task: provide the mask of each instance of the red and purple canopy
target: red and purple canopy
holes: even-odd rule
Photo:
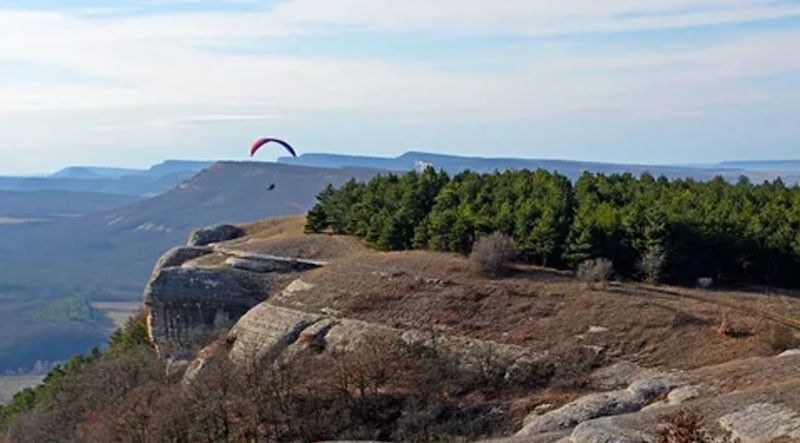
[[[296,152],[293,147],[286,142],[282,140],[275,138],[262,138],[255,141],[252,145],[250,149],[250,156],[253,156],[260,148],[266,144],[271,142],[276,143],[284,147],[293,157],[297,157]]]

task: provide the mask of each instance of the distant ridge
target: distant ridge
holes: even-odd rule
[[[86,192],[138,196],[151,196],[165,192],[181,182],[188,179],[214,163],[206,161],[168,160],[146,169],[136,169],[89,166],[70,166],[46,176],[0,176],[0,191],[16,191],[20,192],[43,191],[57,191]]]
[[[143,172],[143,170],[127,168],[95,167],[84,166],[70,166],[62,169],[50,175],[50,177],[57,178],[91,179],[108,178],[118,178],[127,175],[135,174]]]
[[[789,171],[800,171],[800,160],[740,160],[738,161],[725,161],[718,164],[721,167],[729,167],[753,170]]]
[[[409,151],[397,157],[381,157],[315,153],[303,154],[297,158],[283,157],[278,159],[278,163],[329,168],[356,167],[374,168],[395,171],[406,171],[428,165],[442,169],[452,174],[467,170],[485,173],[497,170],[520,169],[544,169],[558,172],[574,180],[586,171],[597,173],[630,173],[636,175],[647,173],[657,176],[665,176],[672,179],[683,178],[691,178],[699,180],[709,180],[719,176],[732,181],[743,175],[754,181],[773,180],[779,177],[788,183],[797,183],[800,179],[800,161],[772,161],[726,162],[711,166],[701,165],[696,166],[652,165],[594,162],[550,159],[494,158],[462,156],[413,151]],[[794,168],[786,167],[794,164]]]

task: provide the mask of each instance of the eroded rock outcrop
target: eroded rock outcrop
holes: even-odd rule
[[[270,280],[269,273],[282,274],[300,272],[323,266],[324,262],[248,252],[224,248],[219,242],[240,236],[244,232],[239,228],[227,224],[195,231],[189,241],[189,245],[176,247],[165,253],[157,262],[144,292],[144,301],[147,317],[149,335],[160,355],[174,361],[187,360],[197,348],[206,345],[211,337],[221,330],[231,327],[252,308],[271,295],[266,282]],[[216,254],[214,265],[210,266],[195,260],[210,254]],[[258,310],[251,317],[258,317]]]
[[[212,249],[206,246],[178,246],[171,249],[162,255],[157,262],[152,272],[154,276],[161,272],[162,269],[180,266],[187,262],[211,253]]]
[[[226,268],[215,268],[211,269],[171,267],[162,269],[151,279],[145,290],[144,301],[147,313],[148,330],[152,341],[161,355],[173,359],[188,359],[193,348],[204,345],[218,330],[230,326],[254,306],[267,296],[262,285],[250,278],[246,273]]]
[[[433,337],[422,331],[411,329],[401,329],[379,324],[280,307],[265,301],[253,308],[240,319],[228,334],[227,342],[230,347],[228,355],[235,363],[242,364],[255,361],[274,360],[280,357],[291,357],[294,352],[310,347],[319,352],[357,352],[373,344],[389,345],[393,343],[421,350],[432,350],[451,359],[463,372],[480,374],[502,380],[524,383],[527,379],[534,380],[543,372],[544,361],[543,356],[520,347],[462,337],[446,336]]]
[[[569,437],[559,441],[562,443],[640,443],[652,441],[653,439],[652,435],[638,430],[622,427],[617,424],[613,417],[604,417],[598,419],[592,420],[579,424],[570,435]]]
[[[578,426],[595,419],[629,413],[638,411],[672,389],[680,383],[676,377],[668,374],[655,374],[642,377],[636,380],[624,389],[587,395],[545,414],[527,417],[523,429],[518,432],[516,436],[533,436],[575,428],[579,436],[588,433],[587,427],[597,428],[597,426],[587,424],[581,428]],[[583,438],[574,441],[590,441]]]
[[[800,439],[800,416],[795,412],[785,407],[770,403],[757,403],[752,404],[741,410],[726,415],[720,418],[719,423],[725,429],[731,432],[731,436],[741,443],[765,443],[782,438],[793,439]]]
[[[225,224],[221,225],[213,226],[196,230],[191,233],[188,242],[188,246],[203,246],[211,244],[234,239],[242,236],[246,233],[242,229],[236,226]]]
[[[287,348],[297,340],[302,332],[315,323],[321,320],[322,316],[270,305],[266,303],[261,303],[241,318],[231,330],[228,336],[232,345],[229,356],[232,360],[239,363],[244,363],[248,361],[261,361],[265,359],[274,360]]]

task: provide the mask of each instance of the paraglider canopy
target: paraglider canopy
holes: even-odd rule
[[[263,146],[268,143],[275,143],[280,145],[284,147],[293,157],[297,157],[296,152],[293,147],[286,142],[282,140],[275,138],[262,138],[255,141],[252,145],[250,149],[250,156],[252,156]]]

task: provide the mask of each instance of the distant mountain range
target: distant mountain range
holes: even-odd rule
[[[762,171],[785,171],[800,172],[800,160],[744,160],[742,161],[727,161],[719,163],[719,167],[728,167]]]
[[[25,192],[34,191],[56,191],[93,192],[140,196],[151,196],[167,191],[182,181],[188,179],[214,162],[204,161],[193,161],[169,160],[147,169],[133,169],[79,166],[68,167],[47,176],[0,176],[0,190]]]
[[[638,175],[647,172],[657,176],[665,176],[669,178],[692,178],[700,180],[706,180],[721,176],[729,180],[735,180],[744,175],[754,181],[772,180],[778,177],[789,183],[798,183],[800,179],[800,161],[735,161],[709,165],[685,166],[628,164],[539,159],[470,157],[411,151],[395,158],[328,154],[303,154],[297,158],[289,157],[279,157],[279,163],[308,166],[336,168],[341,167],[363,167],[397,171],[405,171],[430,165],[453,174],[467,169],[478,172],[489,172],[508,169],[535,169],[540,168],[558,172],[574,180],[585,171],[600,173],[630,173]]]
[[[49,175],[50,178],[85,179],[109,179],[120,178],[129,175],[141,174],[144,170],[124,168],[101,167],[79,166],[69,166]]]

